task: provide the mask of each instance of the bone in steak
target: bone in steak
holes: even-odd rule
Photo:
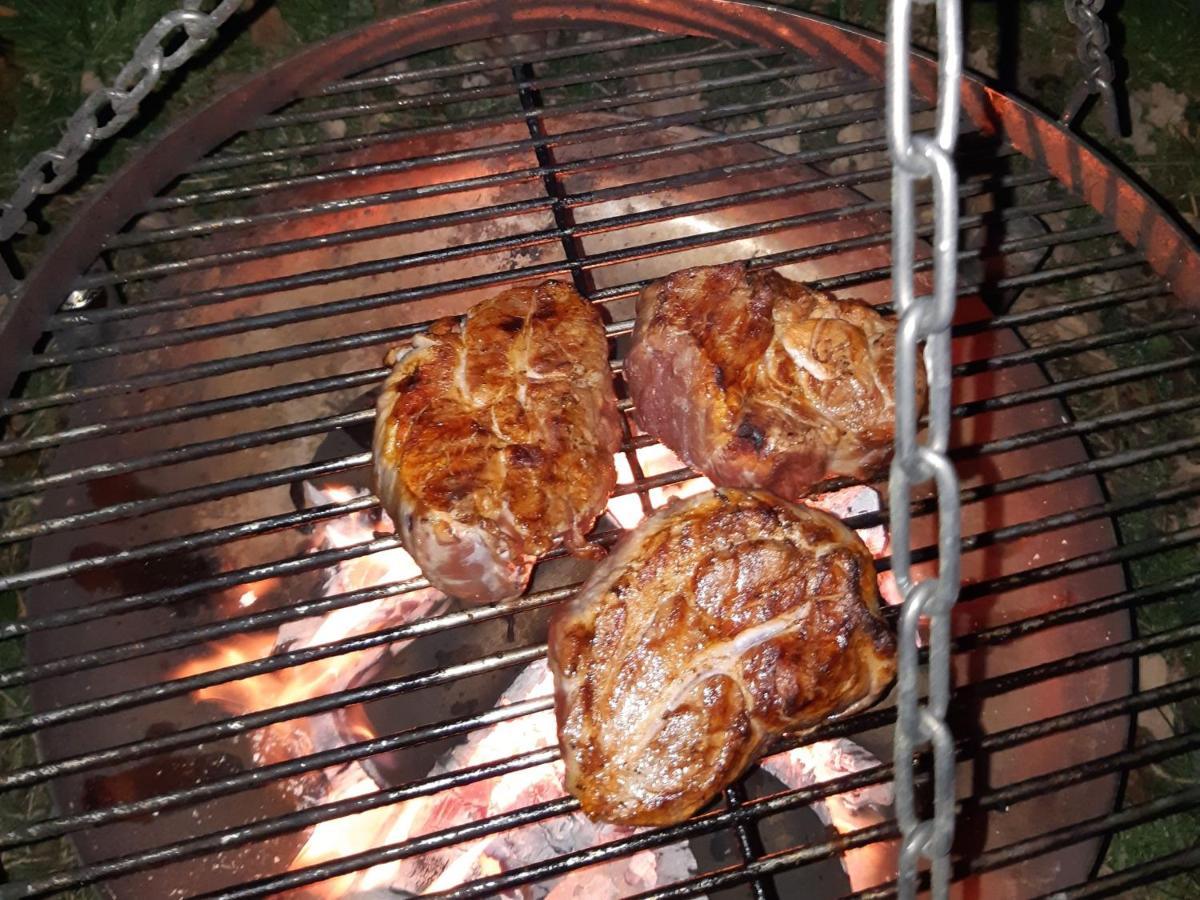
[[[603,325],[596,309],[565,283],[549,281],[535,288],[515,288],[479,304],[462,317],[437,320],[402,355],[393,349],[386,362],[394,367],[379,397],[374,438],[374,465],[377,493],[398,528],[405,546],[430,582],[444,592],[469,602],[495,602],[513,597],[525,590],[535,558],[561,543],[578,551],[616,484],[613,454],[618,450],[621,435]]]
[[[569,789],[589,816],[611,823],[661,825],[683,820],[736,778],[783,732],[805,732],[835,717],[861,710],[881,696],[893,680],[895,641],[881,615],[872,555],[855,533],[829,514],[757,491],[719,489],[668,504],[629,533],[550,623],[549,657],[554,676],[559,738]]]
[[[718,485],[768,489],[786,498],[803,497],[822,481],[839,475],[866,481],[889,461],[894,435],[894,369],[895,325],[863,301],[839,299],[770,271],[749,271],[743,262],[681,270],[646,286],[639,299],[632,347],[624,371],[639,424]],[[923,368],[918,366],[918,403],[923,407],[926,390]]]

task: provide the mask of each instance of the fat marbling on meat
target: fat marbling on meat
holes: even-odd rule
[[[895,324],[862,301],[840,299],[769,271],[750,271],[743,262],[681,270],[645,286],[639,298],[632,347],[625,365],[625,376],[639,425],[677,453],[683,461],[719,485],[766,489],[790,499],[803,497],[828,478],[842,476],[862,481],[881,471],[891,457],[894,434],[894,372]],[[918,365],[918,403],[923,406],[926,389],[923,369]]]
[[[740,775],[784,732],[802,732],[870,705],[886,691],[894,677],[895,639],[880,614],[874,559],[857,535],[832,515],[758,491],[719,489],[669,503],[628,534],[551,622],[548,644],[567,787],[591,818],[618,824],[661,825],[684,820]]]
[[[519,595],[526,588],[535,558],[561,544],[576,552],[585,548],[585,536],[603,510],[617,480],[612,456],[619,449],[621,434],[603,324],[596,309],[567,284],[550,280],[535,288],[514,288],[475,306],[463,317],[440,319],[414,338],[407,352],[391,351],[386,362],[393,367],[379,397],[374,437],[374,468],[377,493],[394,522],[408,551],[434,587],[470,603],[496,602]]]

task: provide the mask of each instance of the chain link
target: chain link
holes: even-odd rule
[[[919,858],[931,860],[931,891],[934,899],[948,896],[950,847],[954,834],[955,768],[952,736],[945,721],[950,698],[950,615],[959,590],[961,526],[957,475],[948,457],[951,397],[950,330],[957,298],[958,187],[953,155],[959,127],[962,49],[960,0],[937,0],[939,45],[937,122],[932,135],[912,135],[909,78],[912,0],[892,0],[888,21],[887,112],[889,147],[892,163],[893,250],[892,269],[893,300],[900,317],[896,350],[896,447],[890,475],[889,497],[893,571],[904,600],[900,618],[898,662],[898,704],[894,751],[896,811],[902,834],[899,893],[902,900],[916,897]],[[911,509],[914,487],[933,480],[937,495],[939,567],[938,576],[914,582],[911,566]],[[934,193],[933,293],[925,297],[914,296],[915,182],[931,179]],[[914,752],[929,746],[933,756],[933,817],[924,819],[917,807],[914,779]],[[923,443],[918,440],[919,413],[916,394],[918,355],[921,344],[930,397],[929,422]],[[928,698],[921,704],[917,634],[922,620],[928,622]]]
[[[141,102],[155,87],[164,73],[177,69],[189,60],[211,40],[218,30],[243,4],[244,0],[221,0],[213,5],[212,0],[183,0],[181,7],[166,14],[146,33],[133,52],[132,59],[119,72],[111,86],[99,88],[87,96],[79,108],[68,120],[62,137],[56,146],[35,156],[18,176],[18,186],[8,201],[0,205],[0,241],[8,241],[27,223],[27,209],[38,196],[56,193],[74,178],[81,160],[95,142],[116,135],[137,113]],[[182,42],[168,53],[166,47],[182,37]]]
[[[1108,27],[1100,15],[1106,0],[1063,0],[1067,19],[1081,32],[1077,42],[1076,53],[1085,74],[1069,96],[1061,121],[1065,124],[1073,123],[1089,96],[1099,95],[1104,111],[1105,128],[1112,138],[1120,135],[1120,118],[1116,93],[1114,87],[1115,70],[1109,51],[1110,38]]]

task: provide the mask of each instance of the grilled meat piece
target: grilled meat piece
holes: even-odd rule
[[[783,732],[805,732],[833,718],[863,709],[882,695],[893,680],[895,639],[880,616],[873,557],[855,534],[831,515],[757,491],[717,489],[666,505],[628,534],[551,623],[549,649],[567,787],[590,817],[617,824],[660,825],[682,821],[743,773]]]
[[[891,455],[894,432],[894,367],[895,325],[861,301],[839,299],[769,271],[749,271],[741,262],[682,270],[648,285],[639,298],[633,346],[625,364],[625,375],[639,424],[718,485],[768,489],[793,500],[810,493],[816,484],[838,475],[865,481],[885,466]],[[918,399],[924,405],[926,381],[919,367]]]
[[[375,488],[408,550],[430,582],[445,593],[473,603],[496,602],[519,595],[526,587],[535,558],[563,542],[570,550],[582,550],[586,534],[604,508],[617,480],[612,456],[619,448],[621,432],[609,365],[605,332],[598,312],[567,284],[549,281],[537,287],[511,289],[472,308],[465,317],[440,319],[412,340],[412,348],[401,355],[394,349],[386,360],[393,368],[378,400],[374,442]]]

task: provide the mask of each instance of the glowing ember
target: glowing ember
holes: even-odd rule
[[[841,738],[806,745],[762,760],[760,766],[790,788],[809,787],[879,766],[881,761],[854,742]],[[891,781],[848,791],[813,804],[812,808],[826,825],[843,834],[890,820],[894,794]],[[845,852],[842,861],[854,891],[867,890],[894,875],[895,848],[889,843],[878,842]]]
[[[488,866],[498,865],[502,872],[633,834],[635,829],[595,823],[580,813],[543,821],[400,863],[392,888],[406,896],[436,893],[483,876]],[[407,804],[397,823],[400,829],[393,839],[399,840],[486,818],[565,796],[564,777],[560,761],[517,771]],[[624,896],[684,878],[695,872],[695,862],[685,844],[643,852],[571,875],[574,887],[558,884],[540,885],[524,896],[601,896],[609,888]],[[431,777],[557,745],[555,713],[548,710],[497,724],[474,733],[433,767]],[[552,679],[544,660],[528,666],[500,698],[499,707],[553,694]]]
[[[211,652],[180,667],[173,677],[186,677],[270,657],[283,652],[320,646],[399,625],[444,609],[449,601],[438,591],[430,588],[348,606],[319,617],[287,623],[273,633],[237,636],[213,645]],[[357,652],[340,654],[282,670],[201,689],[193,695],[199,700],[217,703],[235,713],[273,708],[343,690],[359,675],[370,670],[384,658],[402,650],[406,640]],[[402,548],[350,559],[340,564],[323,584],[323,595],[332,596],[365,587],[407,582],[420,577],[419,568]],[[253,734],[256,761],[262,764],[280,761],[302,753],[341,745],[338,727],[328,714],[305,719],[306,728],[298,729],[293,722],[283,722]],[[322,530],[314,550],[348,546],[372,540],[376,523],[370,513],[359,512],[333,521]],[[305,484],[305,493],[310,503],[345,502],[367,493],[351,488],[335,487],[322,492]],[[244,607],[256,603],[270,584],[262,583],[245,592],[238,602]],[[386,520],[381,527],[391,530]]]

